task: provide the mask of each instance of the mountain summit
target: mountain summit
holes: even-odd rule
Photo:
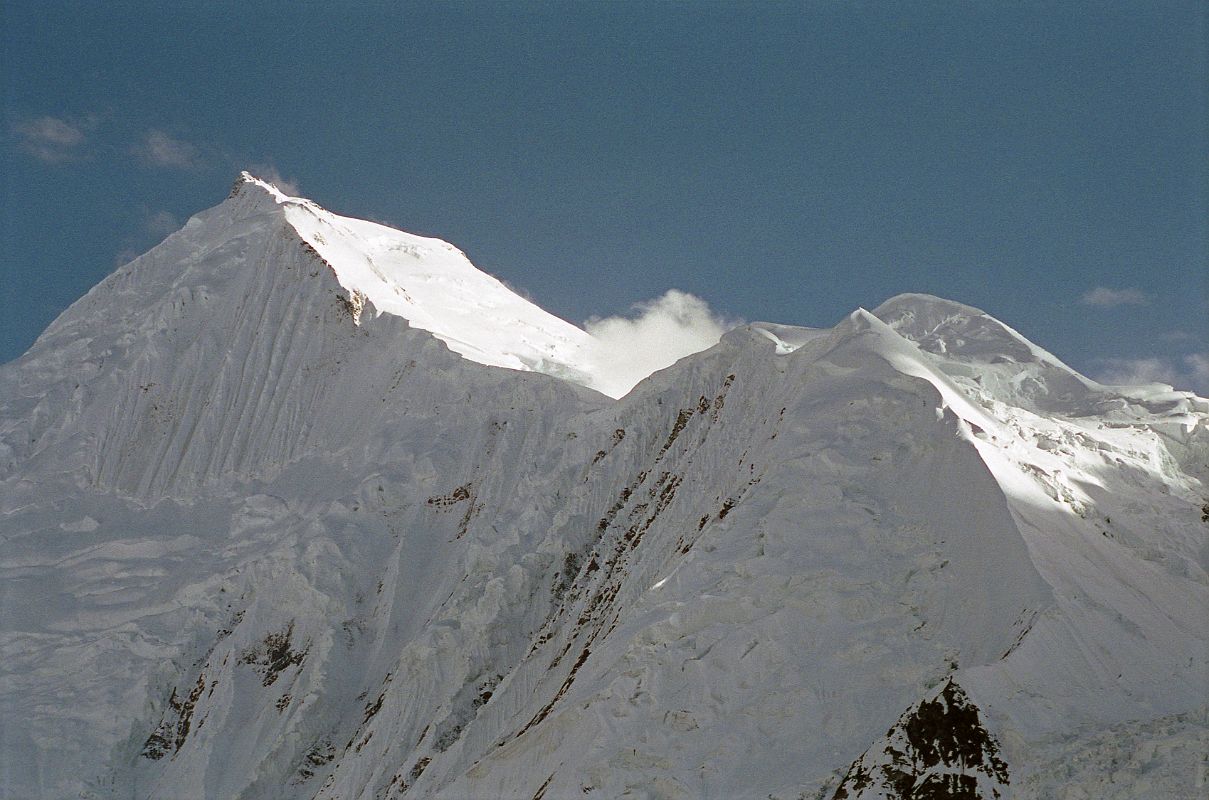
[[[600,341],[512,293],[450,245],[331,213],[245,173],[228,199],[105,280],[58,318],[23,357],[0,369],[0,795],[8,797],[324,799],[614,797],[891,798],[1194,797],[1203,775],[1209,602],[1209,401],[1168,387],[1101,387],[983,311],[932,296],[902,295],[823,330],[754,322],[645,379],[618,400],[601,393]]]
[[[376,223],[335,215],[306,200],[286,196],[275,187],[244,172],[236,185],[232,199],[268,196],[297,236],[324,261],[348,294],[356,323],[362,313],[389,314],[406,319],[410,325],[430,332],[463,357],[483,364],[555,374],[589,386],[594,382],[583,366],[591,358],[592,340],[584,331],[546,312],[515,294],[498,280],[476,269],[461,251],[444,241],[409,234]]]

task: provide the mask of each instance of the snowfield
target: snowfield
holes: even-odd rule
[[[902,295],[822,330],[755,322],[644,380],[620,400],[603,395],[601,343],[482,274],[452,245],[334,214],[245,174],[228,199],[104,281],[62,314],[22,358],[0,368],[0,796],[16,798],[327,800],[406,798],[1204,798],[1209,737],[1209,401],[1165,386],[1102,387],[980,310],[926,295]]]

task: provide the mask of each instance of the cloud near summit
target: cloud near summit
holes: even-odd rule
[[[47,164],[57,164],[72,160],[78,157],[88,137],[86,132],[96,126],[96,117],[90,116],[81,121],[47,116],[43,116],[35,119],[18,122],[11,127],[19,139],[20,147],[28,154]]]
[[[1135,288],[1114,289],[1102,286],[1098,286],[1082,294],[1079,302],[1083,305],[1108,309],[1131,305],[1148,305],[1150,301],[1149,295]]]
[[[599,346],[595,365],[600,390],[615,397],[622,396],[641,380],[656,371],[671,365],[681,358],[708,348],[717,343],[724,333],[740,323],[725,320],[714,313],[704,299],[672,288],[659,298],[635,304],[633,316],[616,316],[590,319],[583,324],[587,332],[595,338]]]
[[[199,167],[203,161],[202,154],[198,147],[186,141],[175,138],[161,130],[150,130],[145,135],[142,143],[133,149],[146,163],[158,167],[188,170]]]
[[[283,193],[290,196],[300,196],[300,190],[297,179],[284,177],[278,169],[272,164],[255,164],[250,166],[250,172],[257,177],[275,186]],[[388,227],[396,227],[393,225],[388,223]]]
[[[1097,381],[1110,385],[1137,385],[1153,383],[1168,384],[1179,390],[1190,390],[1202,396],[1209,396],[1209,352],[1194,352],[1177,359],[1151,357],[1131,359],[1127,358],[1105,358],[1097,361],[1098,371],[1092,373]]]

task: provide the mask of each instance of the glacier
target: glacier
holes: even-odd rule
[[[229,198],[109,277],[60,316],[20,359],[0,367],[0,796],[18,798],[174,799],[611,798],[1204,797],[1209,741],[1209,401],[1167,386],[1103,387],[979,309],[927,295],[901,295],[821,329],[752,322],[615,397],[602,393],[599,343],[478,271],[455,246],[334,214],[244,173]]]

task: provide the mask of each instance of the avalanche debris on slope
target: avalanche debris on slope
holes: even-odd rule
[[[823,331],[757,323],[651,377],[618,403],[549,375],[591,385],[586,334],[511,295],[448,245],[332,214],[245,176],[229,199],[99,285],[58,319],[23,358],[0,369],[0,721],[0,772],[0,795],[19,797],[163,798],[670,797],[982,796],[1049,797],[1061,790],[1119,797],[1192,797],[1203,774],[1208,593],[1204,507],[1209,501],[1209,404],[1187,393],[1099,387],[979,310],[924,295],[902,296]]]

